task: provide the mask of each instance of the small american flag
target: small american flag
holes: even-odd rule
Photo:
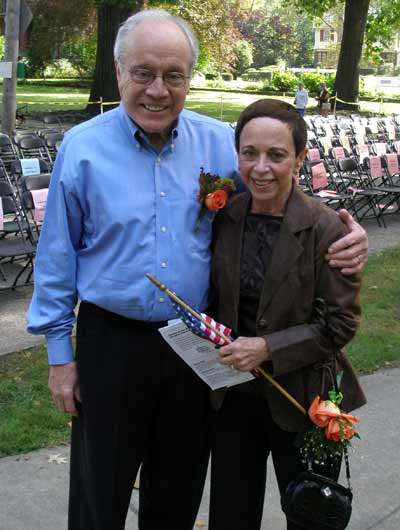
[[[171,301],[178,315],[191,331],[201,337],[209,340],[215,344],[221,346],[227,344],[228,341],[225,341],[214,332],[211,328],[207,326],[187,310],[174,301]],[[224,325],[217,322],[209,316],[203,313],[199,313],[207,322],[210,325],[222,333],[228,338],[230,337],[232,330]]]

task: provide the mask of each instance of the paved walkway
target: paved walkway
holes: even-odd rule
[[[361,382],[369,400],[367,405],[356,412],[360,419],[359,433],[363,439],[354,441],[355,448],[350,458],[354,496],[352,517],[348,530],[400,530],[400,467],[399,450],[400,428],[398,409],[400,384],[400,366],[362,377]],[[6,530],[66,530],[69,448],[64,446],[32,452],[25,455],[0,459],[0,528]],[[273,471],[270,467],[262,530],[284,530],[285,526],[279,503]],[[126,527],[127,530],[137,530],[138,491],[134,489]],[[207,529],[207,522],[209,481],[206,487],[195,528]],[[230,487],[242,488],[239,481]]]

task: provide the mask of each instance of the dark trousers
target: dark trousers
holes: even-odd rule
[[[124,318],[84,302],[80,306],[77,333],[77,364],[82,400],[78,418],[73,420],[71,443],[71,466],[69,512],[69,530],[123,530],[135,478],[141,463],[139,526],[140,530],[158,530],[162,527],[177,530],[192,530],[201,499],[209,455],[209,410],[208,389],[168,346],[155,327]]]
[[[210,511],[209,530],[257,530],[261,529],[266,481],[267,459],[271,453],[280,493],[283,494],[289,482],[293,480],[303,468],[298,449],[293,445],[297,434],[281,430],[271,418],[267,402],[264,398],[232,388],[227,391],[221,410],[215,413],[212,445]],[[305,530],[288,521],[286,530]]]

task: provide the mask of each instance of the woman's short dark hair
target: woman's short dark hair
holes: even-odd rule
[[[235,143],[236,149],[239,153],[240,137],[241,133],[245,125],[253,119],[261,117],[267,117],[275,119],[287,124],[292,132],[296,155],[297,156],[304,150],[307,144],[307,125],[296,109],[292,105],[281,100],[271,99],[262,99],[254,102],[243,110],[238,119],[235,130]]]

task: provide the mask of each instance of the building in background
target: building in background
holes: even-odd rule
[[[314,66],[324,68],[336,68],[338,60],[343,30],[343,16],[333,15],[325,18],[321,22],[314,25]],[[381,54],[382,62],[393,68],[400,66],[400,32],[396,32],[394,35],[391,48],[384,50]],[[376,64],[366,65],[367,66],[377,66]]]

